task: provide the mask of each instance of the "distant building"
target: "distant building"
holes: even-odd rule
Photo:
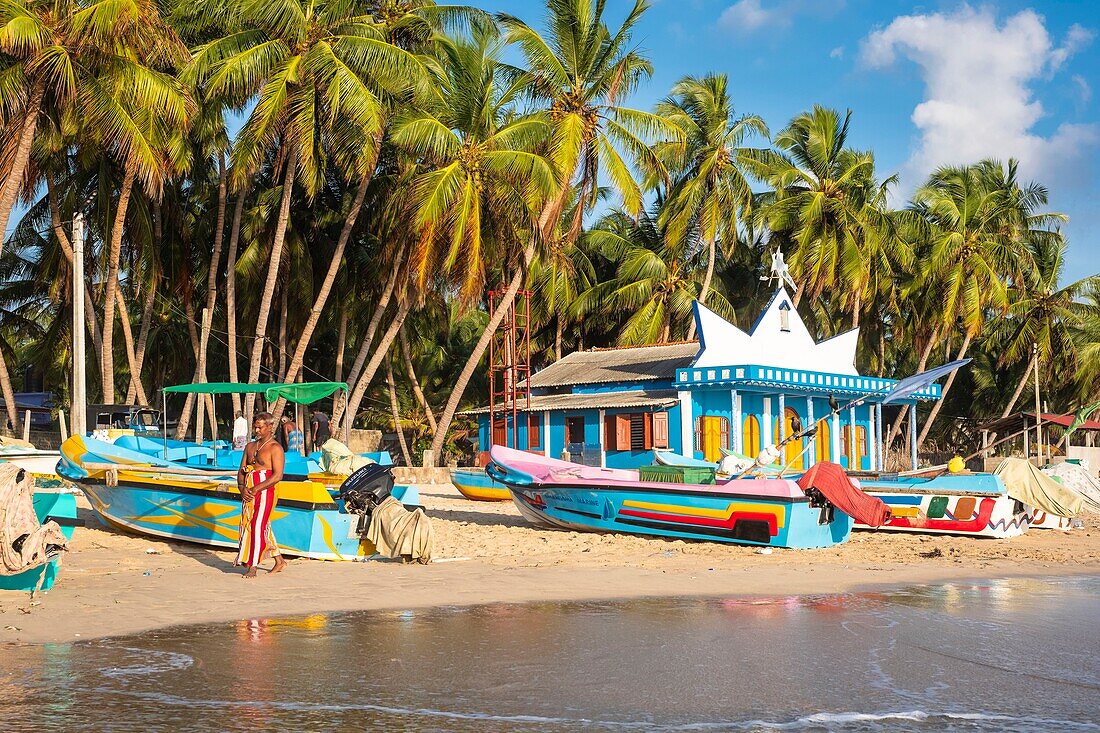
[[[488,407],[466,412],[478,416],[480,450],[496,443],[597,466],[628,468],[652,464],[654,449],[661,449],[716,462],[726,450],[755,457],[762,448],[797,432],[797,427],[819,422],[817,437],[809,444],[800,439],[785,446],[782,462],[801,470],[818,461],[831,460],[854,470],[882,469],[883,426],[880,400],[896,381],[859,375],[854,365],[858,328],[817,343],[798,315],[786,290],[780,286],[748,333],[696,302],[695,315],[699,342],[594,350],[572,353],[532,376],[530,408],[523,399],[517,406],[521,418],[514,432],[510,413],[491,422]],[[867,402],[827,419],[830,395],[842,404],[867,394]],[[933,383],[898,404],[939,399],[941,387]]]

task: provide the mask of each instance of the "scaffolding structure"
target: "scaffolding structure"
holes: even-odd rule
[[[511,417],[512,447],[519,449],[519,412],[530,408],[530,381],[531,373],[530,340],[531,290],[520,290],[494,333],[489,346],[489,393],[490,444],[507,444],[507,420]],[[493,313],[506,292],[502,286],[489,292],[489,312]],[[503,442],[498,438],[497,425],[502,424],[505,430]]]

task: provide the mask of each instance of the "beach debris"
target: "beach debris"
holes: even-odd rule
[[[16,631],[20,631],[21,629],[20,628],[13,625],[6,625],[4,630]]]
[[[929,551],[918,553],[920,557],[929,558],[936,558],[941,557],[944,555],[938,546]]]
[[[151,576],[151,571],[150,571],[147,570],[143,572],[143,576]]]
[[[773,550],[774,549],[766,547],[755,550],[755,554],[768,555],[772,554]]]
[[[145,550],[145,553],[151,555],[156,555],[160,554],[160,551],[154,548],[150,547]]]

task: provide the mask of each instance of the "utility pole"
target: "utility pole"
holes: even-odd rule
[[[82,213],[77,212],[73,219],[73,246],[74,250],[73,273],[73,342],[72,346],[73,366],[73,383],[70,408],[72,425],[72,434],[82,436],[86,434],[86,411],[87,407],[86,386],[85,327],[85,312],[84,222]]]
[[[1041,425],[1042,427],[1042,417],[1040,401],[1039,383],[1038,344],[1033,342],[1034,370],[1034,379],[1035,399],[1036,441],[1037,459],[1041,464],[1043,455]]]

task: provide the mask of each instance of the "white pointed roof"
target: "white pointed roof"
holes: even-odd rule
[[[780,286],[750,331],[746,333],[700,303],[695,302],[695,318],[700,341],[700,352],[692,367],[709,367],[751,364],[755,365],[859,376],[855,366],[855,355],[858,337],[858,328],[817,343],[799,316],[787,291]]]

